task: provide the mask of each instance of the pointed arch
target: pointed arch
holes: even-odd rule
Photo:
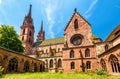
[[[78,21],[79,20],[75,19],[74,24],[74,28],[77,29],[78,29]]]
[[[51,58],[49,67],[52,68],[53,68],[53,60]]]
[[[87,69],[91,69],[91,62],[89,61],[86,62],[86,67]]]
[[[40,66],[40,72],[43,72],[43,67],[41,63]]]
[[[75,69],[75,63],[73,62],[71,62],[71,69]]]
[[[15,58],[13,58],[9,60],[8,68],[8,72],[17,72],[18,70],[18,60]]]
[[[74,58],[74,51],[72,49],[70,52],[70,58]]]
[[[62,60],[60,58],[58,61],[58,68],[62,67]]]
[[[111,54],[109,58],[109,60],[112,70],[112,72],[120,72],[120,66],[119,61],[117,57],[115,55]]]
[[[24,70],[25,72],[29,72],[30,66],[30,65],[29,61],[25,61],[24,66]]]
[[[25,33],[25,29],[23,29],[23,34],[22,32],[23,36]]]
[[[30,36],[32,36],[32,32],[30,30],[29,35]]]
[[[107,69],[106,64],[104,59],[101,59],[100,62],[101,66],[103,70],[107,71]]]
[[[90,50],[87,48],[85,51],[85,57],[90,57]]]
[[[105,50],[106,51],[107,51],[109,47],[107,43],[104,48]]]
[[[38,64],[34,63],[34,72],[37,72],[37,65]]]

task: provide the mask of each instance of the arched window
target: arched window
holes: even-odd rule
[[[46,49],[46,53],[48,53],[48,49]]]
[[[53,68],[53,60],[51,58],[50,62],[50,66],[48,67]]]
[[[71,69],[75,69],[75,63],[73,62],[71,62]]]
[[[25,33],[25,29],[23,29],[23,36]]]
[[[29,61],[26,61],[24,64],[24,70],[25,72],[29,72],[29,70],[30,66]]]
[[[75,19],[74,24],[74,28],[77,29],[78,29],[78,21],[79,20]]]
[[[18,68],[18,60],[15,58],[14,58],[10,60],[9,63],[8,68],[8,72],[17,72]]]
[[[34,63],[34,72],[37,72],[37,65],[38,64]]]
[[[32,35],[30,30],[29,35],[30,37]]]
[[[120,72],[120,65],[117,57],[113,55],[110,55],[109,59],[110,65],[111,63],[112,72]]]
[[[62,62],[60,58],[58,61],[58,67],[62,67]]]
[[[100,63],[103,70],[107,71],[106,64],[104,60],[102,58],[100,62]]]
[[[29,37],[29,42],[30,44],[31,40]]]
[[[85,51],[85,57],[90,57],[90,50],[87,48]]]
[[[91,69],[91,62],[89,61],[86,62],[86,67],[87,69]]]
[[[43,68],[41,63],[40,66],[40,72],[43,72]]]
[[[74,58],[74,51],[72,49],[70,52],[70,58]]]
[[[105,51],[109,50],[108,49],[108,44],[106,44],[105,47]]]
[[[58,48],[58,52],[60,52],[60,48]]]
[[[24,36],[23,35],[22,40],[24,40]]]

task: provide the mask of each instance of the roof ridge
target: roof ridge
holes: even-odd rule
[[[24,56],[38,61],[42,61],[36,58],[31,57],[27,55],[23,54],[20,52],[15,51],[4,47],[0,46],[0,49],[2,49],[6,51],[8,51],[12,53]]]
[[[105,41],[109,41],[109,39],[114,32],[119,28],[120,28],[120,24],[119,24],[111,31],[113,32],[110,32],[106,39],[105,40]]]
[[[63,37],[59,37],[57,38],[45,39],[48,40],[57,39],[61,38],[65,38]],[[44,41],[45,41],[45,40],[44,40]]]

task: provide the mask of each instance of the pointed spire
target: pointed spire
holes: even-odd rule
[[[31,16],[32,4],[30,4],[30,7],[28,15]]]
[[[43,21],[41,21],[41,27],[40,32],[43,32]]]

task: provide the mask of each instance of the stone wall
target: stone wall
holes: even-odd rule
[[[26,72],[25,69],[25,62],[29,62],[28,68],[29,67],[27,70],[27,72],[40,72],[41,69],[41,72],[44,71],[44,62],[40,60],[21,54],[18,54],[17,52],[10,50],[0,47],[0,64],[4,69],[4,73],[9,73],[22,72]],[[10,62],[11,62],[14,62],[12,63],[13,65],[10,64]],[[36,71],[35,68],[35,63],[36,65]],[[16,61],[14,61],[15,58]],[[10,67],[9,66],[11,66],[11,70]],[[40,66],[41,64],[41,68]],[[13,61],[12,60],[13,58]]]

